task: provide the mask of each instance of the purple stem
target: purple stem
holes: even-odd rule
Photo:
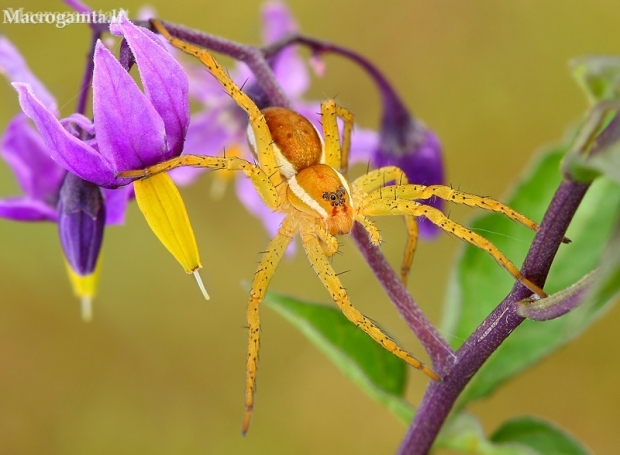
[[[182,40],[211,50],[231,57],[248,65],[255,76],[258,84],[270,98],[274,105],[285,107],[292,109],[292,105],[289,99],[277,81],[270,67],[261,50],[255,46],[245,45],[206,33],[161,20],[160,21],[172,36]]]
[[[355,223],[351,234],[359,249],[392,302],[427,351],[432,363],[435,368],[445,369],[446,363],[451,363],[455,353],[446,341],[428,319],[415,302],[379,248],[371,243],[368,234],[359,223]]]
[[[442,382],[430,384],[413,420],[398,451],[399,455],[420,455],[427,454],[456,400],[468,382],[488,358],[501,344],[524,320],[517,312],[517,303],[532,293],[520,283],[516,283],[510,293],[465,342],[456,353],[456,359],[448,369],[438,371],[442,376]],[[562,241],[567,228],[589,186],[585,184],[565,181],[558,188],[530,248],[521,272],[536,284],[542,287],[546,279],[553,259]]]
[[[289,45],[298,44],[309,47],[315,54],[332,53],[342,56],[354,62],[365,70],[373,80],[379,91],[382,101],[383,112],[382,117],[382,126],[380,130],[383,136],[389,137],[389,146],[397,149],[409,146],[412,137],[419,137],[423,131],[423,126],[416,121],[384,75],[371,63],[363,56],[349,49],[326,41],[320,40],[297,33],[293,33],[263,48],[263,54],[266,58],[270,58]],[[413,134],[410,130],[411,126],[419,134]],[[393,137],[397,136],[398,140],[394,141]]]
[[[293,44],[300,44],[309,47],[314,53],[319,54],[328,52],[343,56],[353,61],[364,69],[371,77],[377,86],[383,101],[384,109],[392,112],[404,122],[408,122],[410,118],[408,110],[392,86],[381,72],[363,56],[347,48],[325,41],[295,33],[286,36],[279,40],[263,48],[262,51],[265,58],[270,58],[285,48]]]
[[[86,63],[83,76],[78,100],[76,108],[76,112],[85,115],[89,97],[94,65],[94,61],[93,61],[95,45],[101,35],[99,32],[93,31],[91,40],[90,49],[86,59]]]

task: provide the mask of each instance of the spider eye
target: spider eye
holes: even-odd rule
[[[329,193],[325,192],[324,192],[322,196],[322,197],[324,200],[328,200],[329,198]]]
[[[329,194],[331,201],[336,201],[337,197],[338,196],[334,193],[330,193],[330,196]]]

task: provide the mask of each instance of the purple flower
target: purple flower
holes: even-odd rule
[[[82,276],[91,274],[95,270],[102,241],[106,214],[104,199],[101,189],[96,185],[86,181],[68,172],[60,190],[58,205],[58,221],[60,240],[67,260],[73,271]]]
[[[168,53],[162,43],[150,32],[135,26],[124,17],[112,27],[112,31],[123,35],[135,56],[144,88],[143,94],[128,73],[99,40],[95,46],[93,82],[93,122],[80,115],[59,121],[54,112],[47,108],[37,96],[31,85],[20,83],[13,84],[18,93],[23,111],[33,120],[50,152],[52,158],[63,167],[85,180],[106,188],[116,188],[129,184],[131,179],[117,178],[118,172],[144,168],[169,159],[181,153],[189,121],[188,82],[182,68]],[[76,129],[85,133],[78,138],[74,133]]]
[[[440,143],[436,135],[429,129],[405,112],[406,116],[397,109],[390,111],[389,106],[385,110],[381,128],[379,145],[371,157],[372,164],[377,167],[381,167],[391,165],[396,166],[403,170],[407,176],[409,182],[426,185],[439,185],[444,184],[444,173]],[[426,238],[431,238],[439,234],[439,228],[422,216],[418,221],[420,236]],[[436,198],[425,202],[441,211],[443,207],[443,200]]]
[[[142,37],[138,29],[125,20],[118,28],[125,34],[142,68],[143,82],[150,104],[144,101],[144,95],[136,89],[142,98],[132,99],[133,93],[121,85],[130,77],[99,42],[95,59],[95,104],[93,109],[103,127],[97,128],[84,115],[74,114],[58,122],[56,101],[29,69],[26,63],[17,50],[6,38],[0,36],[0,68],[18,91],[23,109],[35,122],[38,132],[30,124],[26,116],[20,113],[10,122],[2,139],[1,154],[13,170],[23,195],[0,199],[0,217],[21,221],[58,221],[60,239],[76,294],[82,299],[84,319],[90,318],[90,301],[94,295],[97,283],[97,262],[103,237],[104,224],[122,224],[128,198],[133,195],[131,187],[102,190],[98,185],[105,182],[109,188],[117,188],[119,181],[107,163],[111,162],[119,168],[155,163],[180,153],[188,121],[187,94],[187,79],[183,85],[182,69],[148,61],[151,56],[164,48],[153,35]],[[161,142],[149,149],[159,152],[156,156],[145,156],[140,153],[141,139],[158,133]],[[129,141],[117,136],[122,124],[142,128],[142,136]],[[124,101],[131,107],[144,102],[151,109],[125,110]],[[126,160],[121,155],[127,152],[127,146],[140,149]],[[179,97],[172,110],[164,109],[170,97]],[[101,145],[110,153],[106,156],[99,155]],[[177,84],[178,90],[168,90],[167,83]],[[143,124],[158,128],[144,131]],[[91,177],[94,183],[86,182],[82,177]],[[153,75],[148,82],[143,74]],[[142,56],[147,56],[147,62],[142,64]],[[155,117],[158,107],[163,113]],[[109,113],[110,107],[117,109]]]
[[[40,136],[32,126],[25,115],[19,114],[8,125],[3,138],[0,152],[5,161],[9,164],[24,195],[0,199],[0,217],[20,221],[57,221],[57,214],[56,205],[60,187],[66,172],[51,159],[47,149]]]

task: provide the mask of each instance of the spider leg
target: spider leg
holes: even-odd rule
[[[277,190],[268,176],[261,168],[241,158],[235,157],[218,157],[202,155],[182,155],[177,157],[144,169],[120,172],[118,177],[133,178],[146,177],[171,170],[181,166],[202,167],[218,170],[238,170],[244,172],[250,179],[262,199],[269,208],[276,210],[279,205],[279,198]]]
[[[338,105],[334,100],[327,100],[321,104],[321,108],[323,132],[325,144],[325,154],[324,163],[346,175],[348,168],[348,161],[351,143],[351,135],[353,126],[354,118],[353,114],[343,107]],[[342,141],[342,146],[340,140],[340,134],[337,122],[338,117],[342,118],[344,122]]]
[[[338,306],[345,316],[384,348],[415,368],[419,369],[434,380],[439,381],[439,376],[412,355],[402,349],[370,320],[353,307],[342,284],[330,264],[323,251],[316,233],[316,227],[303,227],[301,231],[302,242],[308,258],[315,272]]]
[[[317,236],[321,241],[321,245],[323,252],[327,257],[331,257],[338,251],[339,247],[338,242],[335,236],[330,235],[329,233],[322,229],[318,228],[316,231]]]
[[[368,216],[402,215],[407,214],[417,216],[424,216],[443,230],[454,235],[463,240],[477,247],[486,251],[506,270],[517,280],[542,298],[548,296],[541,288],[522,275],[513,263],[496,247],[488,240],[478,234],[455,222],[446,217],[441,211],[432,207],[413,201],[402,199],[380,198],[366,200],[363,209],[363,213]]]
[[[405,185],[409,183],[405,173],[400,168],[393,166],[387,166],[372,171],[359,177],[353,182],[353,186],[367,193],[378,189],[382,193],[383,187],[390,182],[396,182],[397,185]],[[418,226],[415,217],[410,215],[405,215],[404,218],[407,231],[407,241],[401,265],[401,281],[406,286],[408,276],[414,256],[417,245],[418,235]],[[362,221],[357,220],[361,222],[372,237],[373,233]]]
[[[175,47],[198,58],[207,68],[212,75],[218,80],[224,89],[249,116],[249,122],[252,128],[256,142],[256,151],[260,165],[275,186],[282,182],[282,178],[278,170],[276,161],[271,148],[272,139],[267,124],[263,115],[254,103],[232,80],[227,73],[208,51],[192,45],[170,35],[161,22],[153,18],[151,22],[157,31]]]
[[[246,369],[245,412],[241,433],[245,434],[248,430],[254,403],[254,395],[256,388],[256,377],[260,337],[260,324],[259,305],[263,300],[272,277],[287,247],[298,229],[295,221],[287,217],[276,235],[270,243],[262,258],[254,277],[247,309],[247,318],[249,329],[249,339]]]
[[[498,201],[491,198],[476,195],[455,190],[447,186],[439,185],[426,186],[413,184],[407,185],[396,185],[383,188],[373,191],[370,195],[370,199],[398,199],[413,200],[428,199],[435,196],[450,202],[479,208],[500,213],[534,231],[538,230],[538,224],[513,209]]]

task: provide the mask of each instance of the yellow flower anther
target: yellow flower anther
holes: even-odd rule
[[[83,322],[90,322],[92,319],[92,301],[96,293],[101,267],[101,257],[99,257],[94,272],[88,275],[80,275],[74,271],[65,259],[65,263],[68,275],[75,295],[80,299],[81,307],[81,314]]]
[[[183,267],[187,274],[194,274],[205,299],[210,299],[197,272],[201,267],[198,250],[195,238],[184,203],[177,188],[170,177],[164,173],[160,173],[145,179],[134,181],[134,188],[137,203],[148,224],[158,238]]]

